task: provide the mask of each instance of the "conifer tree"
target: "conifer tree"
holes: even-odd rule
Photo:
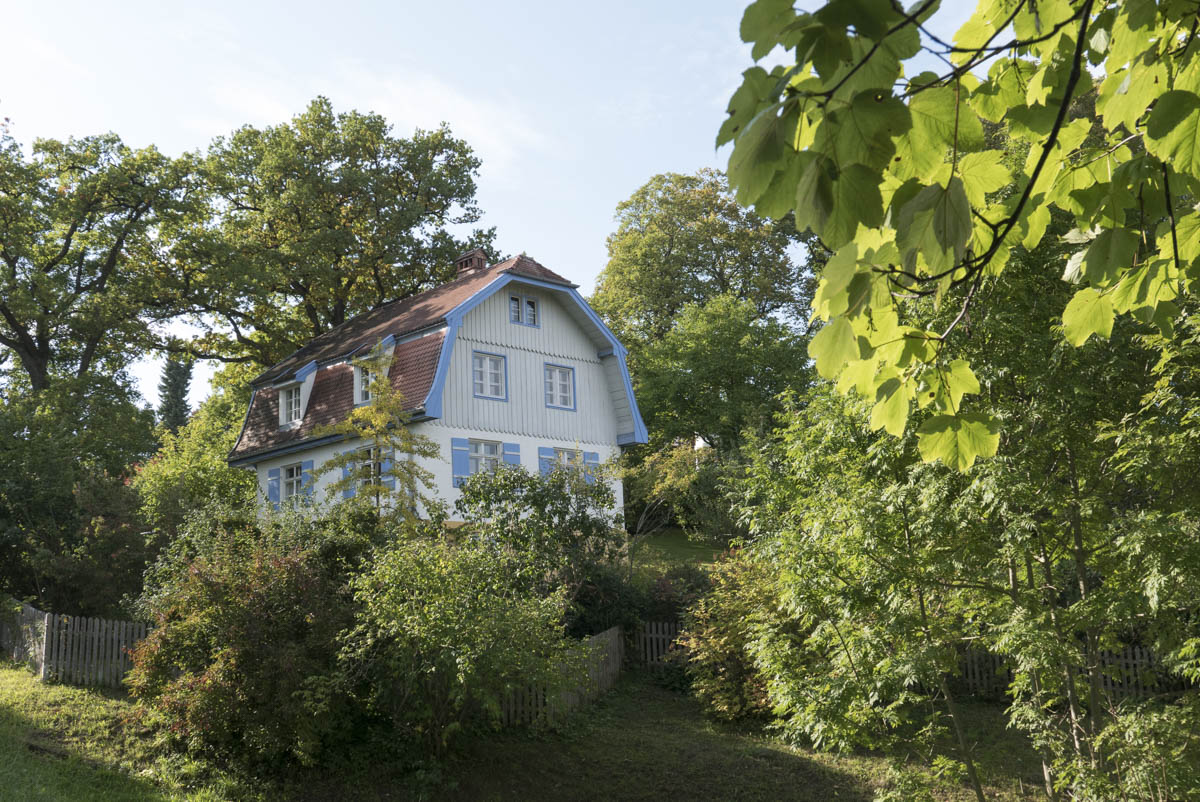
[[[170,356],[165,363],[159,385],[160,403],[158,412],[159,422],[174,434],[187,423],[190,412],[187,402],[187,395],[191,378],[193,365],[191,360],[185,357]]]

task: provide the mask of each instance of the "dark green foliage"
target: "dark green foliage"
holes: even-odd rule
[[[162,278],[167,290],[178,295],[211,329],[190,345],[197,355],[270,366],[312,338],[380,304],[412,295],[453,277],[453,258],[474,246],[491,249],[494,230],[466,229],[482,216],[474,198],[479,161],[467,143],[454,137],[446,125],[401,138],[382,115],[352,111],[337,113],[329,100],[320,96],[289,121],[260,129],[248,125],[214,141],[198,167],[210,220],[180,233],[175,255],[184,270]]]
[[[192,374],[193,360],[186,357],[169,356],[164,365],[159,386],[160,402],[158,410],[159,423],[174,435],[187,423],[190,412],[188,407],[187,396]]]
[[[338,681],[339,634],[352,625],[356,609],[348,584],[378,538],[373,517],[347,509],[344,515],[313,522],[294,512],[258,521],[244,511],[215,506],[196,512],[149,574],[140,610],[156,628],[134,651],[134,669],[127,680],[134,694],[167,715],[173,735],[188,748],[255,765],[278,768],[291,761],[314,763],[330,745],[348,739],[359,721],[349,689]]]
[[[32,145],[30,158],[0,124],[0,281],[0,355],[14,359],[3,367],[11,375],[19,374],[35,394],[61,381],[81,381],[85,390],[92,376],[112,376],[151,341],[147,321],[168,319],[181,310],[161,283],[172,267],[165,264],[163,243],[198,209],[191,157],[171,161],[152,147],[133,151],[112,134],[61,141],[41,138]]]
[[[92,376],[84,393],[80,382],[61,379],[54,389],[33,393],[14,376],[0,405],[0,526],[0,592],[31,601],[43,609],[70,614],[117,615],[123,595],[138,593],[144,557],[152,551],[128,483],[128,466],[147,457],[154,449],[153,413],[136,407],[128,382],[120,374],[115,380]]]
[[[468,524],[463,534],[496,551],[520,556],[521,579],[532,592],[549,593],[561,588],[569,601],[577,596],[585,581],[604,566],[615,562],[625,541],[619,515],[613,515],[614,496],[603,467],[590,476],[582,469],[558,469],[542,476],[518,467],[505,466],[495,471],[475,474],[464,482],[456,510]]]

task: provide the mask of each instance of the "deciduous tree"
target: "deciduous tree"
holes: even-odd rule
[[[494,231],[477,229],[463,235],[456,233],[480,219],[475,180],[480,162],[465,141],[455,138],[446,126],[398,138],[382,115],[354,111],[335,113],[328,99],[318,98],[291,121],[262,129],[246,126],[212,143],[201,166],[210,201],[207,220],[180,235],[178,258],[182,270],[173,288],[208,334],[190,347],[197,356],[270,365],[292,352],[308,340],[380,304],[420,292],[453,277],[453,258],[473,246],[490,247]]]
[[[196,189],[191,158],[171,160],[151,147],[134,151],[113,134],[62,141],[37,139],[29,157],[5,129],[0,128],[0,356],[16,356],[8,371],[19,370],[33,393],[41,392],[60,378],[87,381],[95,374],[114,374],[148,343],[147,322],[169,318],[178,311],[161,284],[168,269],[171,242],[167,234],[196,212]]]
[[[1056,210],[1069,215],[1074,228],[1061,272],[1078,287],[1060,311],[1063,337],[1074,346],[1112,333],[1115,317],[1125,314],[1168,334],[1193,286],[1200,258],[1200,215],[1192,201],[1200,187],[1200,55],[1194,7],[1174,0],[1111,3],[1092,0],[985,0],[949,41],[929,32],[937,1],[923,0],[908,10],[890,0],[832,0],[813,13],[795,11],[791,0],[758,0],[746,9],[740,30],[758,60],[782,46],[786,63],[769,70],[753,66],[732,98],[717,143],[734,142],[728,173],[741,201],[768,218],[791,214],[835,253],[822,275],[812,310],[825,323],[809,347],[819,371],[884,407],[876,422],[900,433],[914,405],[938,410],[920,423],[921,454],[964,469],[996,451],[1000,421],[976,410],[977,382],[968,363],[957,361],[967,321],[989,309],[989,288],[1019,247],[1037,249]],[[1022,162],[1007,163],[985,134],[989,122],[1029,148]],[[901,301],[917,295],[956,310],[947,320],[913,314]],[[1071,110],[1093,90],[1098,120]],[[911,72],[913,59],[923,52],[933,58],[937,71]]]

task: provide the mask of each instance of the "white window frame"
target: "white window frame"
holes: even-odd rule
[[[535,296],[511,293],[508,298],[508,315],[510,323],[536,328],[540,328],[540,300]]]
[[[497,441],[474,439],[468,439],[468,475],[498,470],[503,461],[503,444]],[[488,450],[494,448],[494,453]]]
[[[543,391],[545,406],[549,408],[573,411],[577,410],[575,371],[573,367],[544,362]],[[568,404],[562,403],[563,391],[564,387],[569,388]],[[563,379],[564,375],[569,381],[564,383]]]
[[[504,355],[478,351],[473,351],[472,356],[472,386],[474,397],[483,399],[507,401],[507,361]],[[499,389],[499,395],[492,392],[497,385]]]
[[[355,458],[354,472],[357,478],[357,488],[363,490],[382,484],[382,465],[385,458],[382,450],[375,446],[366,446],[356,449]],[[365,477],[361,476],[361,470],[364,465],[371,465],[369,476]]]
[[[304,479],[302,462],[281,466],[280,472],[281,490],[281,500],[285,502],[304,495]]]
[[[556,466],[575,469],[580,469],[584,466],[583,457],[583,451],[579,449],[573,449],[554,447],[554,457]]]
[[[301,384],[294,384],[281,388],[279,393],[280,413],[280,427],[290,427],[297,426],[301,422],[303,413]]]
[[[357,366],[356,369],[358,376],[358,396],[355,400],[356,405],[370,403],[371,399],[370,385],[374,379],[374,375],[369,367],[361,366]]]

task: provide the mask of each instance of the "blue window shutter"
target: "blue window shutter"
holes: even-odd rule
[[[390,457],[386,457],[381,460],[381,484],[388,489],[395,489],[396,481],[394,474],[392,472],[393,466],[393,462]]]
[[[280,500],[280,468],[270,468],[268,472],[267,492],[268,500],[272,505],[278,508]]]
[[[538,447],[538,454],[539,468],[541,475],[547,475],[553,471],[555,462],[555,455],[553,447]]]
[[[313,460],[306,460],[301,463],[302,475],[302,486],[304,495],[309,496],[313,496],[312,475],[314,464]]]
[[[521,464],[520,455],[520,448],[518,443],[505,443],[502,445],[503,461],[505,464],[518,466]]]
[[[343,499],[349,499],[354,497],[357,489],[352,485],[343,489],[342,493]],[[352,466],[349,464],[344,464],[342,467],[342,476],[343,480],[348,480],[351,475],[351,470]]]
[[[596,452],[584,452],[583,459],[586,481],[590,484],[596,482],[596,476],[599,465],[599,454]]]
[[[467,438],[451,438],[453,486],[457,488],[470,473],[469,444]]]

